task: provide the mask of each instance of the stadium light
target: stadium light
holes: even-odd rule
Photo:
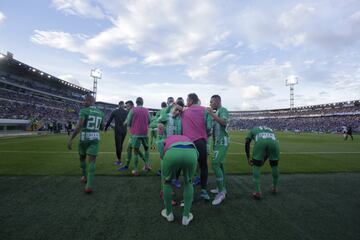
[[[34,69],[31,70],[34,72],[36,72],[36,70]]]
[[[290,109],[291,111],[294,107],[294,85],[298,84],[299,77],[292,75],[288,77],[287,77],[285,81],[285,85],[288,86],[290,86]]]
[[[91,69],[91,71],[90,76],[93,77],[94,80],[93,85],[93,95],[96,102],[97,88],[97,81],[102,78],[102,70],[97,68],[95,69]]]

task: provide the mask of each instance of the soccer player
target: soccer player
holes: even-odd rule
[[[251,129],[246,138],[245,149],[247,160],[253,171],[253,178],[255,185],[256,190],[253,194],[253,197],[258,200],[261,200],[262,194],[260,184],[260,168],[268,158],[272,171],[272,188],[271,190],[274,195],[277,191],[277,186],[279,175],[278,163],[279,161],[279,143],[272,129],[264,126],[259,127],[255,127]],[[250,158],[250,144],[253,139],[255,142],[253,148],[252,161]]]
[[[80,165],[82,172],[81,182],[86,183],[85,190],[86,193],[91,193],[93,190],[93,181],[95,173],[95,163],[98,152],[99,143],[100,139],[100,135],[99,130],[103,127],[104,123],[104,113],[94,106],[95,100],[92,95],[89,94],[85,96],[84,102],[85,108],[80,110],[80,118],[78,123],[74,131],[68,141],[67,145],[69,150],[73,149],[72,148],[72,141],[77,135],[80,131],[80,138],[78,148],[79,153],[80,157]],[[86,156],[88,156],[89,164],[88,170],[86,164]]]
[[[148,133],[148,127],[150,123],[150,115],[148,109],[143,107],[143,100],[140,96],[136,100],[137,106],[130,110],[126,121],[130,130],[132,137],[132,144],[131,144],[134,149],[134,169],[131,173],[135,176],[139,176],[138,167],[138,160],[139,156],[140,146],[143,145],[145,153],[145,160],[144,171],[151,171],[151,165],[149,157]]]
[[[184,204],[182,223],[184,226],[188,225],[193,218],[193,214],[190,211],[192,203],[194,188],[193,190],[192,179],[196,169],[198,153],[194,144],[188,137],[181,135],[172,135],[165,140],[160,148],[160,152],[162,157],[162,166],[164,197],[164,201],[165,209],[161,210],[161,215],[164,217],[170,222],[174,220],[174,216],[172,206],[172,194],[171,181],[175,176],[176,172],[181,171],[183,172],[184,182],[184,194],[183,192]]]
[[[114,118],[115,120],[115,130],[114,128],[115,142],[117,160],[113,163],[118,166],[122,165],[121,158],[122,153],[123,143],[126,137],[127,129],[125,125],[124,127],[124,123],[127,117],[128,112],[124,109],[125,106],[123,101],[120,101],[117,109],[112,112],[106,124],[104,131],[108,131],[107,130]]]
[[[200,168],[201,196],[204,200],[210,200],[210,197],[207,192],[208,171],[207,158],[207,139],[210,134],[212,126],[212,121],[205,107],[199,105],[199,100],[198,96],[194,93],[189,93],[187,99],[187,108],[183,111],[182,116],[182,127],[183,135],[187,136],[194,144],[199,153],[198,162]]]
[[[133,142],[131,133],[130,131],[128,139],[127,154],[126,162],[125,166],[119,168],[118,171],[125,171],[129,169],[130,163],[132,158],[133,146],[132,147]],[[130,100],[125,103],[127,111],[130,111],[134,106],[134,105],[133,101]],[[143,153],[142,153],[139,148],[139,155],[143,160],[145,163],[145,159]],[[127,122],[125,119],[124,126],[127,126]]]
[[[353,141],[352,131],[352,127],[350,126],[348,126],[346,131],[346,135],[345,140],[349,139],[348,138],[349,135]]]
[[[210,191],[214,193],[218,193],[213,201],[212,200],[212,205],[219,205],[225,198],[226,193],[225,184],[225,177],[224,164],[226,155],[229,145],[229,136],[227,130],[227,126],[229,118],[229,114],[227,109],[222,106],[221,101],[221,97],[218,95],[213,95],[210,100],[210,105],[211,107],[207,109],[209,114],[213,119],[213,132],[212,130],[213,138],[213,152],[212,167],[216,177],[217,188]],[[216,113],[213,112],[215,109]]]

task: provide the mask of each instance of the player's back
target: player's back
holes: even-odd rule
[[[265,126],[258,126],[260,127],[256,127],[252,128],[247,137],[248,138],[254,140],[256,141],[254,142],[269,141],[275,141],[277,140],[275,135],[272,129]]]
[[[99,141],[100,139],[100,132],[99,134],[100,126],[103,124],[104,120],[104,113],[100,110],[94,106],[90,106],[80,110],[80,119],[83,119],[84,121],[83,127],[82,127],[80,135],[80,141]]]

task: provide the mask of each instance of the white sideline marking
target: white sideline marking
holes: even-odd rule
[[[0,153],[27,153],[32,154],[30,153],[39,154],[78,154],[78,152],[74,151],[32,151],[24,150],[26,151],[12,150],[0,150]],[[298,155],[317,154],[360,154],[360,151],[356,151],[358,152],[280,152],[280,154],[289,155],[295,155],[300,154]],[[115,154],[115,151],[110,151],[112,152],[105,151],[107,152],[97,152],[100,154]],[[227,153],[227,155],[244,155],[246,154],[241,152],[239,153]],[[150,152],[151,155],[155,155],[159,153],[155,152]],[[123,155],[127,154],[125,153],[121,154]]]

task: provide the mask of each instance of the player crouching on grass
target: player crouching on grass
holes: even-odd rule
[[[270,166],[272,170],[272,188],[271,190],[274,195],[277,191],[277,186],[279,175],[278,165],[279,159],[279,143],[272,129],[264,126],[259,127],[255,127],[251,129],[246,138],[245,149],[247,160],[250,166],[252,166],[253,178],[255,185],[257,191],[253,193],[253,197],[258,200],[260,200],[262,196],[260,185],[260,168],[269,157]],[[250,144],[253,139],[255,142],[253,150],[252,161],[250,158]]]
[[[92,95],[89,94],[85,96],[84,102],[85,108],[81,109],[79,114],[80,118],[76,128],[69,139],[67,145],[69,150],[73,149],[72,148],[72,141],[77,135],[80,131],[80,136],[78,148],[79,153],[80,157],[80,165],[82,172],[81,182],[86,183],[85,190],[86,193],[91,193],[93,190],[93,183],[95,172],[95,163],[99,145],[100,135],[99,131],[104,125],[104,113],[94,106],[95,100]],[[86,160],[86,156],[88,156],[89,162],[89,166],[87,171]]]
[[[162,157],[162,184],[164,195],[164,201],[165,209],[161,210],[161,215],[166,218],[169,222],[174,221],[174,216],[172,206],[172,192],[171,181],[175,176],[178,171],[182,171],[184,180],[184,191],[183,195],[184,201],[184,205],[182,223],[184,226],[188,225],[193,218],[193,214],[190,211],[192,204],[194,190],[192,183],[192,179],[196,170],[197,160],[199,154],[195,146],[188,137],[181,135],[173,135],[165,139],[159,150]]]

